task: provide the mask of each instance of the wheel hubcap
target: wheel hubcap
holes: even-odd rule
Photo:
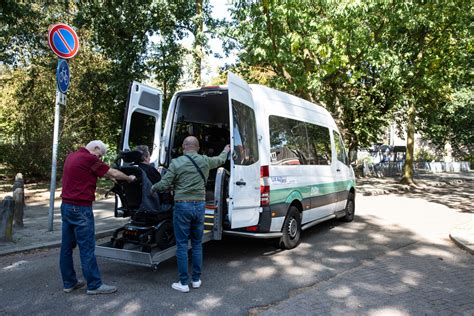
[[[298,231],[297,227],[297,223],[296,219],[292,217],[289,222],[288,228],[288,232],[291,239],[295,238],[295,235],[296,237]]]

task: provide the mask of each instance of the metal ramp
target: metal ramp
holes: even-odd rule
[[[96,246],[95,252],[97,257],[119,262],[136,265],[150,267],[156,272],[160,263],[175,256],[176,254],[176,245],[163,250],[157,248],[152,248],[150,253],[140,251],[140,246],[129,243],[125,244],[123,249],[114,248],[111,241]],[[215,190],[215,200],[213,204],[206,205],[205,214],[203,243],[213,240],[220,240],[222,237],[222,215],[225,201],[221,200],[223,189],[222,181],[225,181],[225,177],[228,176],[228,172],[223,168],[219,168],[217,172]],[[190,241],[187,249],[191,248]]]

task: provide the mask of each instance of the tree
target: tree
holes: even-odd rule
[[[343,131],[352,153],[360,146],[364,146],[377,140],[397,97],[388,74],[392,71],[386,62],[387,55],[380,44],[384,23],[384,16],[378,13],[379,7],[375,4],[368,3],[354,4],[347,2],[325,2],[294,1],[265,1],[254,3],[239,1],[232,13],[233,21],[228,28],[227,36],[232,39],[227,42],[227,47],[231,49],[235,47],[240,51],[238,64],[233,68],[250,81],[256,81],[291,93],[313,102],[321,102],[333,114]]]
[[[395,2],[364,2],[342,1],[338,2],[290,1],[237,2],[232,13],[233,21],[229,26],[227,47],[239,49],[239,60],[234,69],[250,80],[260,82],[289,92],[311,101],[322,101],[338,122],[352,151],[359,147],[375,142],[388,120],[393,119],[401,126],[405,126],[408,133],[407,152],[403,181],[411,184],[413,180],[413,144],[415,129],[425,123],[423,113],[432,111],[448,101],[461,76],[465,76],[465,69],[472,61],[472,37],[469,31],[470,19],[470,1],[416,2],[401,1]]]
[[[444,151],[445,146],[448,142],[451,145],[454,157],[461,160],[472,160],[474,156],[474,133],[472,127],[474,124],[474,90],[470,87],[466,86],[461,88],[453,93],[450,99],[446,102],[439,105],[437,111],[429,111],[422,113],[425,123],[421,127],[421,132],[424,137],[429,139],[440,151]]]
[[[403,119],[406,120],[407,142],[406,160],[404,165],[402,182],[413,184],[413,170],[414,136],[416,128],[422,125],[425,117],[423,113],[436,110],[440,104],[445,104],[452,93],[455,86],[459,84],[460,75],[464,74],[466,65],[472,58],[472,37],[469,32],[470,10],[470,1],[444,1],[440,2],[398,2],[388,5],[386,14],[390,21],[383,35],[387,50],[391,52],[393,66],[400,70],[396,80],[397,84],[401,93],[401,107],[407,111]]]
[[[55,78],[56,58],[47,46],[46,38],[48,26],[57,22],[58,15],[65,16],[65,21],[77,29],[81,45],[80,53],[69,63],[72,77],[67,106],[61,109],[59,160],[69,151],[97,137],[114,147],[118,142],[123,116],[127,88],[130,81],[154,79],[162,84],[167,97],[177,89],[180,75],[180,65],[185,53],[178,41],[187,35],[183,27],[194,15],[194,10],[188,10],[187,1],[181,0],[158,2],[152,0],[138,3],[116,3],[112,1],[81,2],[65,1],[58,3],[38,3],[25,5],[20,2],[4,1],[0,9],[0,55],[2,59],[0,97],[0,134],[2,138],[3,160],[17,171],[21,169],[26,175],[46,178],[49,173],[55,90]]]

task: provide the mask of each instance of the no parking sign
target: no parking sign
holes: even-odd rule
[[[51,26],[48,33],[48,43],[50,47],[57,56],[64,59],[68,59],[74,57],[77,53],[79,49],[79,43],[77,35],[73,28],[66,24],[60,23]]]

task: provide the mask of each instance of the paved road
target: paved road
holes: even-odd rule
[[[472,219],[473,213],[455,211],[442,204],[398,196],[359,196],[357,202],[357,216],[354,222],[345,225],[335,221],[322,224],[304,232],[304,237],[300,246],[290,251],[278,251],[266,242],[240,239],[205,244],[205,271],[202,288],[183,295],[170,289],[170,284],[176,280],[176,264],[174,259],[161,265],[159,271],[154,273],[149,269],[101,260],[99,262],[104,281],[119,286],[119,292],[110,296],[90,297],[80,290],[68,295],[62,292],[57,263],[59,250],[54,249],[0,257],[0,314],[40,314],[57,315],[61,314],[168,315],[208,315],[285,314],[294,315],[327,314],[374,315],[447,314],[474,315],[474,257],[457,248],[448,238],[449,229]]]

